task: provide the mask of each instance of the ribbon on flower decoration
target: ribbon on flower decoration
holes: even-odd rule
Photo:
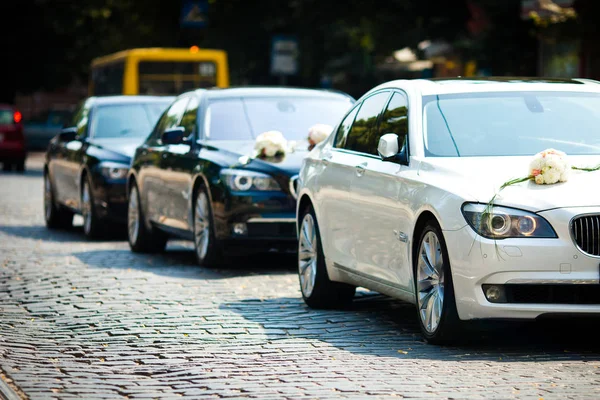
[[[309,128],[308,138],[309,146],[309,150],[311,150],[319,143],[323,141],[330,135],[333,130],[332,126],[325,124],[315,124]]]
[[[257,136],[254,146],[254,153],[251,155],[245,155],[240,157],[237,164],[231,167],[234,167],[248,164],[255,158],[275,160],[282,159],[288,153],[295,152],[296,142],[292,141],[287,141],[280,131],[266,131]]]
[[[571,170],[577,170],[591,172],[600,170],[600,164],[594,167],[579,167],[571,166],[567,159],[566,153],[553,149],[547,149],[535,155],[529,166],[529,175],[525,177],[517,178],[508,181],[502,184],[498,190],[487,204],[481,217],[489,216],[491,219],[494,203],[500,191],[509,186],[528,181],[532,181],[539,185],[549,185],[561,182],[567,182]]]

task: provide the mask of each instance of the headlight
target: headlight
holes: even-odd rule
[[[233,191],[277,191],[281,190],[279,185],[271,176],[261,173],[253,171],[230,169],[225,169],[221,171],[221,177],[229,188]]]
[[[462,208],[462,212],[468,224],[480,235],[486,238],[493,239],[518,238],[532,237],[539,238],[556,238],[557,236],[550,224],[543,218],[535,214],[521,210],[497,206],[494,206],[490,213],[486,212],[486,204],[465,203]]]
[[[106,165],[101,167],[101,174],[110,179],[116,180],[126,178],[129,168],[130,167],[123,165],[116,164],[114,165]]]

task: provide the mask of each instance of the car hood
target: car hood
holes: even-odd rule
[[[419,168],[419,174],[431,184],[437,185],[464,198],[468,201],[475,201],[483,203],[489,202],[504,182],[514,179],[527,176],[532,157],[478,157],[446,158],[427,158],[422,161]],[[555,208],[574,207],[600,206],[600,171],[593,172],[571,171],[567,182],[550,185],[538,185],[531,181],[524,182],[504,188],[495,199],[495,204],[524,209],[537,212]],[[600,164],[600,156],[570,156],[569,161],[573,166],[584,167],[592,167]]]
[[[293,151],[288,152],[284,157],[271,158],[267,159],[253,159],[247,166],[252,169],[277,170],[285,171],[288,175],[293,175],[299,172],[303,160],[306,156],[308,152],[308,141],[299,141],[296,145]],[[232,165],[237,165],[239,157],[246,156],[250,156],[254,154],[254,141],[211,141],[203,143],[208,146],[230,154],[232,159]]]
[[[144,138],[93,138],[90,142],[94,145],[102,149],[108,150],[125,156],[131,158],[132,158],[135,153],[136,148],[139,147],[144,140]]]

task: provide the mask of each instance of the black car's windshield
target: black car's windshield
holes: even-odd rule
[[[531,155],[548,148],[555,148],[574,155],[600,154],[600,94],[577,92],[487,92],[428,96],[424,97],[424,137],[425,155],[431,157],[482,156],[510,156]]]
[[[233,98],[213,100],[208,107],[205,120],[204,131],[207,138],[214,140],[251,140],[263,132],[275,130],[280,131],[287,140],[301,140],[307,137],[309,128],[313,125],[319,123],[334,126],[352,105],[351,100],[346,98],[296,97],[252,98]]]
[[[151,103],[144,103],[109,105],[101,105],[96,108],[92,116],[91,128],[94,137],[99,138],[145,137],[149,134],[162,113],[168,106],[170,102],[155,102]]]

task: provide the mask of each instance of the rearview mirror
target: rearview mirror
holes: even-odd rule
[[[76,139],[78,135],[78,132],[76,127],[69,127],[61,130],[59,134],[59,140],[63,142],[67,142],[72,141]]]
[[[162,143],[168,145],[173,144],[180,144],[184,142],[185,136],[185,129],[182,127],[174,127],[176,128],[167,129],[162,133],[161,138]]]
[[[386,160],[398,154],[399,150],[398,139],[398,135],[391,133],[382,135],[379,141],[377,150],[382,160]]]

